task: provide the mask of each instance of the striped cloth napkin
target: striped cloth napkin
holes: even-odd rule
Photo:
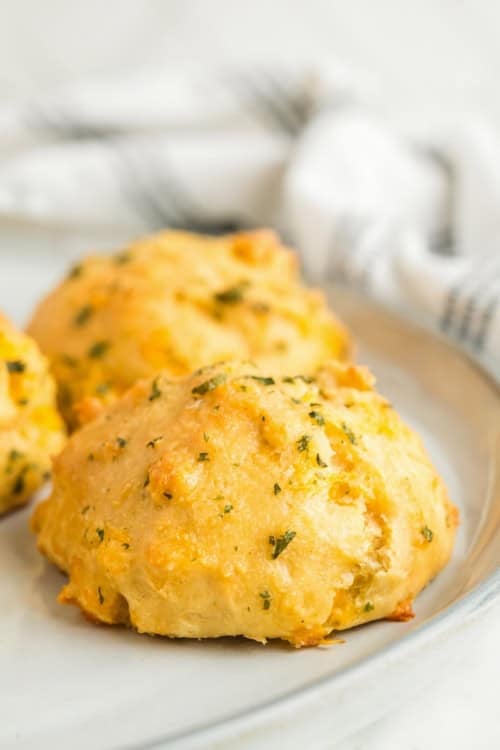
[[[0,216],[74,227],[116,227],[132,236],[168,225],[213,233],[260,225],[275,226],[289,242],[298,247],[309,279],[346,283],[455,338],[495,369],[500,365],[500,143],[495,132],[477,120],[413,132],[392,126],[363,103],[350,78],[336,71],[275,67],[248,71],[232,69],[142,72],[117,80],[84,82],[0,111]]]

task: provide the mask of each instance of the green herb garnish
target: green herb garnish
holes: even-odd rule
[[[347,426],[345,422],[341,422],[341,428],[344,433],[352,444],[356,444],[356,437],[352,430]]]
[[[205,462],[210,460],[208,452],[200,452],[197,459],[198,462]]]
[[[297,442],[297,447],[299,452],[303,452],[308,449],[309,444],[310,440],[311,439],[309,435],[303,435]]]
[[[425,540],[430,543],[433,539],[434,534],[432,530],[426,525],[421,529],[421,533]]]
[[[145,447],[149,447],[154,448],[157,442],[161,441],[163,438],[163,436],[159,436],[155,438],[154,438],[147,443]]]
[[[277,483],[275,483],[273,487],[273,491],[274,495],[277,495],[282,491],[280,485]]]
[[[274,536],[269,536],[269,543],[273,545],[274,549],[272,553],[272,559],[276,559],[286,548],[295,537],[297,532],[288,530],[281,536],[276,537]]]
[[[114,262],[118,265],[122,265],[130,261],[132,257],[130,253],[128,252],[121,252],[114,256]]]
[[[17,478],[14,483],[12,490],[13,494],[20,494],[24,491],[25,487],[25,484],[24,473],[21,473]]]
[[[102,593],[101,587],[98,587],[98,596],[100,605],[102,605],[104,602],[104,597]]]
[[[72,267],[69,271],[67,277],[67,279],[74,279],[80,277],[82,273],[83,269],[82,265],[81,264],[77,264]]]
[[[9,373],[21,373],[25,371],[26,367],[25,363],[20,360],[11,360],[5,362],[7,369]]]
[[[266,590],[259,593],[259,595],[263,601],[263,609],[267,611],[270,607],[272,598],[270,592]]]
[[[192,390],[193,395],[203,395],[214,390],[219,386],[226,382],[227,378],[226,374],[221,373],[196,386]]]
[[[324,426],[325,422],[323,415],[318,412],[314,410],[313,409],[310,413],[309,411],[309,417],[310,417],[316,421],[316,423],[320,426]]]
[[[165,498],[169,500],[171,500],[173,496],[171,492],[166,491],[162,493]]]
[[[148,399],[150,401],[152,401],[160,397],[162,394],[161,390],[158,387],[158,378],[155,378],[152,383],[151,390]]]
[[[94,312],[94,308],[90,305],[84,305],[78,312],[73,319],[74,325],[78,326],[82,326],[87,322]]]
[[[316,461],[319,467],[324,468],[328,467],[327,466],[327,465],[322,459],[319,454],[318,452],[316,455]]]
[[[226,514],[230,513],[233,509],[233,505],[231,504],[227,504],[224,506],[223,513]]]
[[[126,548],[126,550],[130,548],[130,544],[128,543],[122,543],[121,547],[122,546],[125,550]]]
[[[373,610],[374,610],[374,605],[370,602],[369,601],[365,603],[364,608],[363,607],[364,612],[369,612]]]
[[[123,448],[127,445],[128,441],[125,438],[121,437],[117,437],[116,440],[116,442],[119,448]]]
[[[61,356],[61,360],[66,366],[74,368],[77,364],[77,359],[74,357],[70,355],[64,353],[59,356]]]
[[[312,376],[302,375],[297,375],[293,376],[286,376],[282,378],[282,382],[293,384],[297,380],[301,380],[305,383],[309,384],[313,382],[314,382],[314,378]]]
[[[226,289],[220,292],[214,294],[214,298],[218,303],[232,305],[237,304],[241,302],[243,298],[243,293],[245,288],[248,284],[241,284]]]
[[[109,341],[102,340],[96,342],[92,345],[88,351],[88,356],[93,359],[96,359],[101,357],[107,352],[111,345]]]
[[[251,375],[247,375],[246,378],[251,379],[262,384],[266,386],[273,385],[275,384],[275,381],[273,377],[257,376]]]
[[[103,542],[105,533],[103,528],[97,528],[96,531],[96,533],[99,539],[100,543],[102,543]]]

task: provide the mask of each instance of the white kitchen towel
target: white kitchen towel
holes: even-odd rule
[[[299,251],[310,279],[346,283],[447,333],[488,361],[500,364],[500,143],[494,131],[477,121],[403,133],[370,110],[344,72],[273,67],[269,69],[141,72],[121,79],[81,83],[16,106],[0,108],[0,215],[76,227],[118,228],[132,236],[168,225],[212,233],[259,225],[275,226]]]

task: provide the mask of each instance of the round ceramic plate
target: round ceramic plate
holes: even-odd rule
[[[91,625],[73,608],[59,606],[55,600],[64,578],[37,553],[28,525],[31,507],[0,520],[0,748],[22,750],[97,749],[163,747],[185,749],[290,748],[327,748],[354,729],[375,718],[425,683],[438,677],[445,661],[453,656],[453,634],[500,596],[500,494],[499,467],[500,399],[496,385],[463,354],[436,337],[347,292],[331,290],[331,302],[352,328],[359,342],[358,360],[370,364],[377,376],[380,389],[421,434],[461,513],[462,521],[452,562],[416,601],[416,618],[408,623],[378,622],[343,634],[344,643],[325,648],[294,650],[282,644],[259,645],[239,638],[206,642],[179,641],[141,636],[127,630]],[[40,294],[62,272],[69,259],[52,250],[0,252],[0,306],[22,323]]]

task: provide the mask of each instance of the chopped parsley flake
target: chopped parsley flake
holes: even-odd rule
[[[13,494],[20,494],[24,491],[25,487],[25,482],[24,475],[22,472],[17,478],[14,483],[12,490]]]
[[[90,318],[94,312],[94,308],[89,304],[82,307],[75,316],[73,321],[76,326],[83,326]]]
[[[209,442],[209,435],[205,432],[204,431],[203,436],[205,442]]]
[[[18,459],[23,457],[22,453],[16,449],[11,449],[8,456],[8,460],[10,461],[14,461]]]
[[[130,253],[128,252],[122,252],[114,256],[114,262],[118,265],[122,265],[130,261],[132,257]]]
[[[77,364],[77,359],[74,357],[68,354],[63,353],[62,355],[61,353],[61,360],[66,366],[71,367],[75,367]]]
[[[171,492],[166,491],[162,493],[165,498],[169,500],[171,500],[173,496]]]
[[[210,460],[208,452],[200,452],[197,459],[198,462],[205,462]]]
[[[157,443],[163,439],[163,436],[158,436],[158,437],[151,439],[146,445],[146,447],[149,447],[154,448],[156,444]]]
[[[160,397],[162,394],[161,390],[158,387],[158,378],[155,378],[152,383],[151,390],[148,399],[150,401],[152,401]]]
[[[196,386],[192,390],[192,394],[197,395],[203,395],[214,390],[219,386],[226,382],[227,376],[223,373],[219,373],[219,374],[207,380]]]
[[[421,533],[425,540],[430,543],[433,539],[434,534],[432,530],[426,525],[421,529]]]
[[[352,444],[356,444],[356,437],[352,430],[347,426],[345,422],[341,422],[341,428]]]
[[[67,278],[70,279],[74,279],[80,277],[82,273],[83,269],[82,265],[78,264],[76,265],[75,265],[69,270]]]
[[[96,533],[101,544],[104,539],[104,537],[105,533],[103,528],[97,528],[96,531]]]
[[[128,441],[125,438],[121,437],[117,437],[116,440],[116,442],[119,448],[124,448],[127,444]]]
[[[102,605],[104,602],[104,597],[102,593],[101,587],[98,587],[98,596],[100,605]]]
[[[274,536],[269,536],[269,542],[274,548],[272,554],[272,559],[276,559],[286,548],[295,537],[297,532],[288,530],[281,536],[276,537]]]
[[[314,382],[314,378],[310,376],[304,375],[297,375],[293,376],[286,376],[282,378],[282,382],[294,384],[296,380],[301,380],[305,383],[309,384],[313,382]]]
[[[219,303],[223,304],[232,305],[237,304],[241,302],[243,298],[243,293],[245,288],[248,284],[242,283],[242,284],[231,287],[219,292],[214,294],[214,299]]]
[[[150,478],[149,475],[147,475],[144,481],[143,485],[144,489],[145,487],[149,486],[150,482]]]
[[[316,421],[319,426],[324,426],[325,422],[323,415],[318,412],[314,410],[313,409],[310,413],[309,411],[309,417],[310,417]]]
[[[101,357],[107,352],[111,345],[109,341],[101,340],[96,342],[92,345],[88,351],[88,356],[93,359],[96,359]]]
[[[21,373],[25,371],[26,367],[25,363],[20,360],[9,360],[5,362],[7,369],[9,373]]]
[[[277,483],[275,483],[273,487],[274,496],[275,495],[277,495],[282,491],[280,485]]]
[[[328,467],[327,466],[327,465],[322,459],[318,452],[316,455],[316,461],[319,467],[324,468]]]
[[[224,506],[223,513],[226,514],[230,513],[233,509],[233,505],[231,504],[227,504]]]
[[[126,548],[126,550],[130,548],[130,544],[128,543],[122,543],[121,547],[122,546],[125,550]]]
[[[272,598],[270,593],[266,590],[263,591],[258,594],[262,598],[263,602],[263,609],[267,611],[270,607]]]
[[[81,511],[81,514],[84,515],[87,513],[90,508],[90,505],[86,505]]]
[[[267,386],[276,384],[275,383],[275,381],[273,377],[247,375],[246,378],[251,379],[261,384]]]
[[[365,603],[363,610],[368,613],[369,612],[373,610],[374,610],[374,605],[370,602],[369,601]]]
[[[303,452],[307,450],[309,445],[310,439],[311,439],[309,435],[303,435],[297,442],[297,447],[299,452]]]

